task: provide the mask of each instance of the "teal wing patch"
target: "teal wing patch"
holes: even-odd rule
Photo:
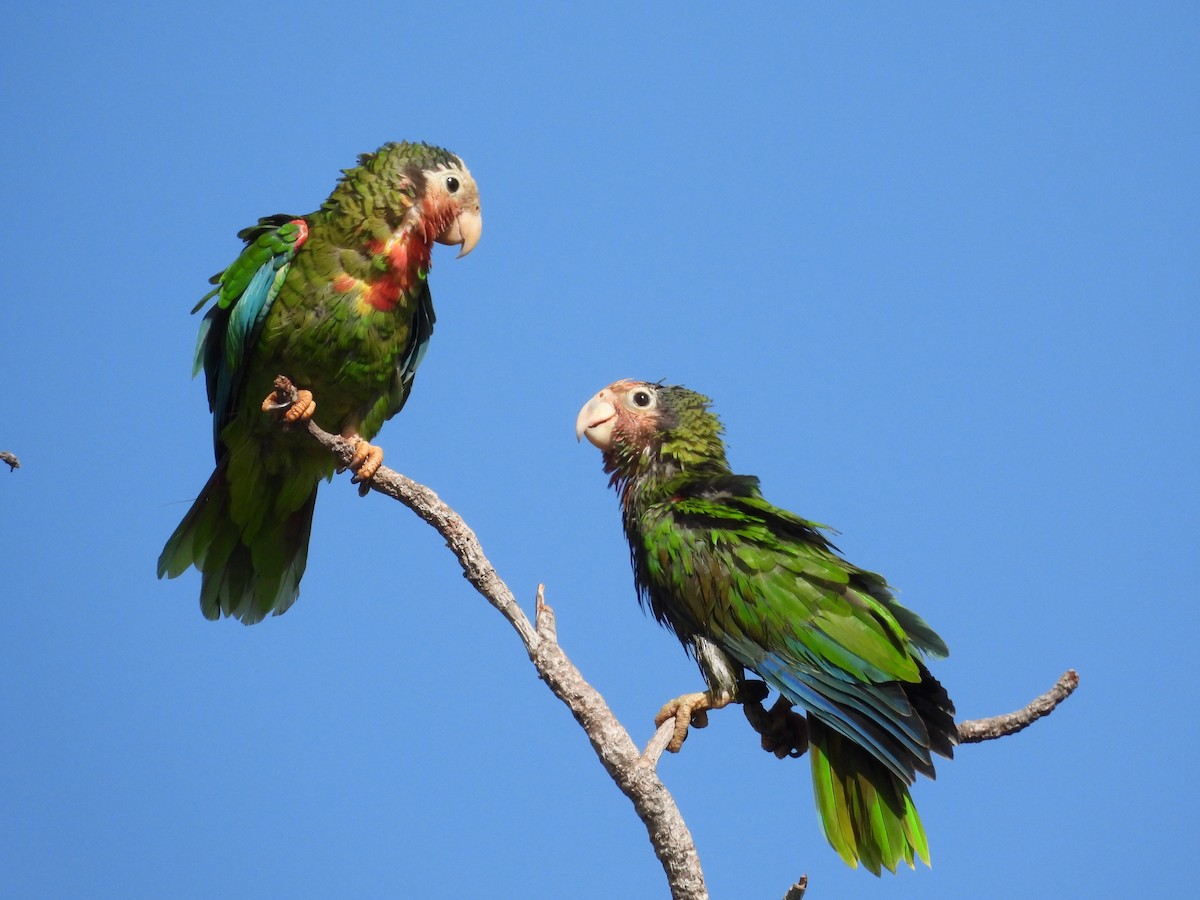
[[[259,332],[297,251],[307,239],[308,227],[304,218],[275,214],[238,233],[247,245],[232,264],[211,280],[217,286],[202,298],[192,312],[197,312],[215,296],[216,302],[204,317],[199,330],[193,370],[194,375],[204,369],[210,409],[213,413],[214,445],[219,459],[221,452],[219,437],[237,402],[244,379],[247,361],[252,352]]]

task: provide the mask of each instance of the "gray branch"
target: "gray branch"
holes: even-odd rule
[[[583,677],[558,644],[553,609],[545,603],[543,585],[537,586],[535,622],[531,623],[514,596],[487,559],[474,532],[432,490],[386,467],[381,467],[365,486],[399,501],[439,532],[457,559],[467,580],[516,630],[537,673],[581,725],[606,771],[630,801],[647,829],[653,848],[663,867],[674,900],[707,900],[708,894],[694,841],[671,794],[656,774],[656,766],[672,736],[675,724],[670,719],[659,727],[642,753],[598,692]],[[1075,670],[1068,670],[1051,690],[1020,710],[996,717],[963,722],[958,726],[961,743],[975,743],[1016,733],[1050,712],[1076,689],[1079,679]],[[327,433],[310,420],[303,427],[339,460],[343,469],[349,465],[357,442]],[[286,409],[295,398],[296,389],[286,377],[276,378],[276,410]],[[801,900],[807,888],[807,876],[803,876],[785,893],[785,900]]]
[[[962,722],[958,726],[959,743],[977,743],[1002,737],[1021,731],[1037,720],[1049,714],[1079,686],[1079,675],[1074,669],[1068,669],[1050,690],[1036,698],[1023,708],[1013,712],[993,717]]]
[[[17,457],[12,453],[7,451],[0,451],[0,461],[10,466],[10,471],[14,471],[16,468],[20,468],[21,464]]]

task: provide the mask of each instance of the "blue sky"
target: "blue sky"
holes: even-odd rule
[[[0,479],[0,881],[9,897],[664,897],[665,884],[642,827],[566,711],[538,681],[509,627],[470,588],[432,530],[379,494],[361,500],[344,477],[322,488],[301,600],[287,615],[250,628],[200,617],[197,576],[157,582],[156,554],[212,467],[203,386],[189,378],[197,298],[238,249],[235,232],[265,213],[313,210],[357,154],[394,139],[430,140],[462,154],[481,186],[485,235],[468,260],[438,250],[432,280],[439,325],[409,405],[379,436],[390,465],[431,486],[466,517],[515,594],[528,601],[545,581],[564,647],[641,743],[661,702],[701,684],[693,662],[637,608],[616,508],[595,450],[572,439],[574,415],[590,394],[619,377],[667,378],[713,396],[736,469],[759,476],[773,501],[838,528],[846,555],[885,574],[949,642],[953,655],[935,668],[967,719],[1019,707],[1073,665],[1083,687],[1057,714],[1017,737],[966,749],[914,792],[931,840],[934,868],[881,879],[846,869],[819,833],[806,763],[769,758],[736,710],[725,711],[660,768],[694,833],[713,897],[777,897],[805,871],[813,898],[1007,896],[1179,896],[1197,846],[1195,629],[1200,162],[1200,10],[1193,4],[1084,3],[608,6],[583,12],[483,4],[339,6],[299,3],[131,7],[45,3],[9,16],[0,68],[0,234],[9,276],[0,309],[0,445],[25,463]]]

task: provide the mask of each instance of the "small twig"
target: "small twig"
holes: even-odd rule
[[[993,717],[962,722],[958,726],[959,743],[976,743],[998,738],[1019,732],[1037,720],[1049,714],[1079,686],[1079,676],[1075,670],[1069,668],[1049,691],[1036,698],[1023,708],[1017,711]]]
[[[674,735],[675,727],[674,719],[668,719],[655,731],[642,754],[642,758],[651,766],[656,766]]]
[[[556,642],[557,638],[556,621],[553,609],[545,603],[543,584],[539,584],[537,590],[535,601],[535,630],[539,637],[552,642]]]
[[[783,900],[802,900],[808,885],[807,875],[803,875],[796,883],[792,885],[784,896]]]
[[[21,463],[15,455],[7,451],[0,451],[0,461],[9,465],[11,471],[21,467]]]

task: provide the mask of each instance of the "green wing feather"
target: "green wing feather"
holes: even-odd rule
[[[644,518],[642,536],[649,600],[658,617],[685,634],[703,634],[809,713],[810,751],[816,803],[828,841],[846,862],[875,872],[929,859],[927,840],[907,788],[918,772],[934,775],[930,751],[952,754],[953,706],[921,662],[922,655],[945,656],[946,645],[919,616],[898,604],[882,577],[844,561],[816,525],[762,500],[755,482],[688,478],[670,486],[673,500]]]
[[[817,810],[828,841],[848,865],[856,866],[859,861],[872,873],[879,875],[884,867],[894,872],[901,861],[914,868],[916,858],[930,865],[928,845],[924,830],[905,783],[897,778],[869,752],[816,720],[809,719],[809,751]]]

